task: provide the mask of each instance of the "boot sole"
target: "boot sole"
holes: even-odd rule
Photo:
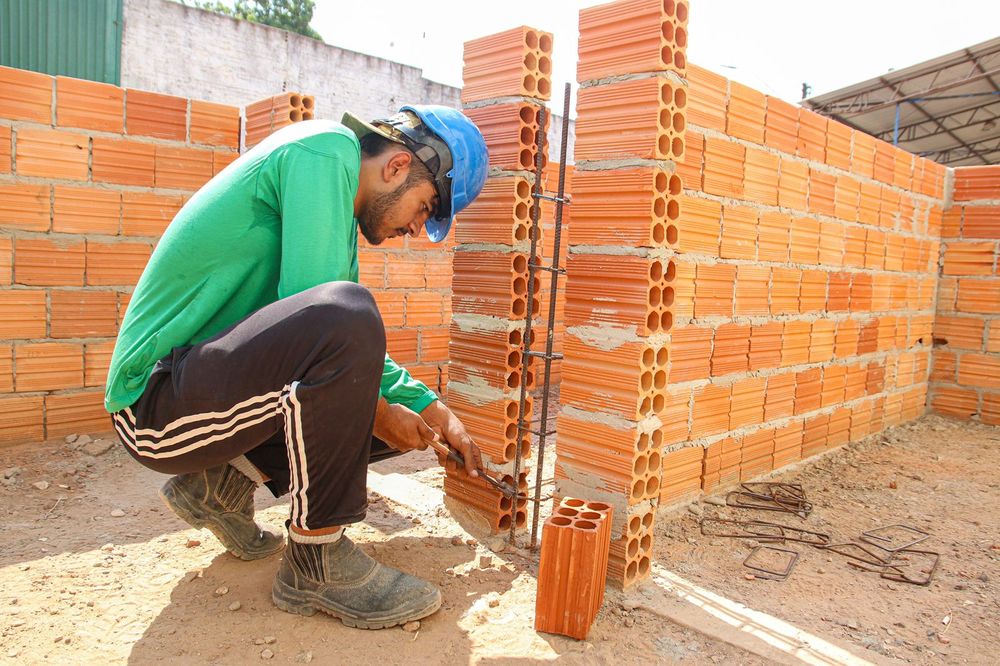
[[[245,551],[215,522],[199,516],[195,511],[196,500],[181,490],[175,488],[169,480],[159,491],[159,496],[167,507],[186,523],[198,529],[208,529],[233,556],[245,561],[251,561],[268,557],[283,550],[285,545],[283,541],[279,542],[279,546],[272,550],[255,553]]]
[[[323,599],[314,593],[297,590],[275,577],[272,587],[272,600],[279,609],[291,613],[311,617],[318,611],[339,619],[344,625],[354,628],[369,630],[385,629],[425,618],[438,610],[442,604],[442,597],[439,591],[433,600],[421,609],[402,611],[381,616],[364,618],[347,609]]]

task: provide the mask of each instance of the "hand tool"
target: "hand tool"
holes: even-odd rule
[[[476,470],[480,478],[507,496],[519,499],[528,499],[526,495],[519,492],[512,486],[496,479],[489,475],[482,468],[477,466]],[[435,440],[427,440],[429,445],[433,448],[440,454],[451,460],[464,469],[466,464],[464,458],[460,453],[441,441]]]

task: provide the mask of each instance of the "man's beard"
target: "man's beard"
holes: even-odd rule
[[[408,189],[405,183],[388,192],[375,194],[361,213],[358,219],[360,230],[365,239],[372,245],[379,245],[386,239],[385,230],[389,210],[395,206]]]

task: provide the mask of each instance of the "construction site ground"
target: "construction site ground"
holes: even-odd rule
[[[433,580],[444,591],[444,607],[412,632],[400,628],[371,632],[349,629],[328,616],[294,617],[272,607],[269,588],[279,557],[246,563],[227,555],[209,532],[189,529],[162,505],[155,491],[165,478],[134,463],[117,444],[101,454],[104,443],[37,442],[4,449],[0,466],[0,663],[185,663],[242,664],[268,659],[280,663],[499,663],[565,659],[572,663],[797,663],[795,657],[755,637],[774,630],[737,614],[723,622],[677,594],[679,589],[701,589],[781,620],[813,637],[871,663],[996,663],[1000,642],[1000,429],[930,417],[819,457],[774,477],[802,484],[815,509],[806,521],[786,514],[739,511],[703,500],[660,517],[656,526],[657,563],[652,580],[624,594],[610,590],[586,642],[533,631],[536,555],[527,550],[473,540],[436,501],[442,477],[431,454],[413,454],[373,466],[382,494],[373,491],[367,520],[348,534],[379,560]],[[841,556],[796,544],[801,558],[787,581],[752,579],[741,563],[755,542],[701,536],[698,515],[745,516],[831,532],[835,540],[850,541],[867,529],[903,522],[933,534],[921,547],[942,553],[940,565],[928,588],[888,581],[851,567]],[[259,517],[274,528],[282,526],[288,503],[258,492]],[[832,656],[826,663],[850,663]]]

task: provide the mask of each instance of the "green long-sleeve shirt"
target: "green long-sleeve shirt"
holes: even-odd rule
[[[215,334],[264,306],[328,281],[358,281],[357,222],[352,212],[360,171],[360,147],[354,132],[336,122],[307,121],[282,129],[230,165],[199,190],[176,215],[157,246],[136,287],[117,338],[106,387],[105,408],[112,413],[131,405],[142,395],[156,361],[178,346],[194,344]],[[386,356],[380,391],[390,403],[401,403],[419,413],[438,396]]]

